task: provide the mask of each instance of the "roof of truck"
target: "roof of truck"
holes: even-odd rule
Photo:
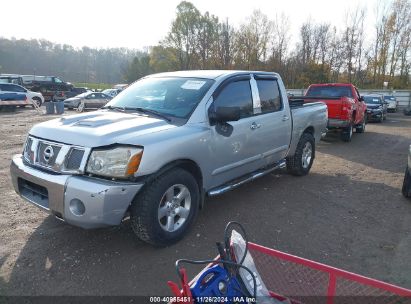
[[[318,83],[316,84],[311,84],[310,87],[313,86],[353,86],[353,84],[349,83]]]
[[[172,76],[177,77],[190,77],[210,79],[215,79],[222,76],[226,76],[238,74],[249,73],[277,75],[277,73],[271,72],[257,71],[235,70],[190,70],[188,71],[180,71],[160,73],[151,75],[148,76],[151,77],[168,77]]]

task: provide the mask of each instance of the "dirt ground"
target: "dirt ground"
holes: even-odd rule
[[[337,136],[330,136],[319,144],[313,168],[308,176],[299,178],[282,173],[272,174],[224,195],[206,201],[206,205],[187,237],[177,244],[167,248],[157,249],[139,241],[134,236],[127,221],[119,227],[94,230],[83,230],[61,222],[25,202],[14,193],[9,176],[9,166],[12,155],[20,152],[27,133],[34,124],[52,118],[44,115],[40,116],[30,108],[13,113],[0,113],[0,194],[0,294],[7,295],[171,295],[165,282],[177,279],[173,262],[179,258],[201,259],[214,257],[216,253],[215,242],[223,239],[224,225],[232,219],[244,224],[250,240],[256,243],[411,289],[411,202],[401,196],[401,189],[408,147],[411,142],[411,118],[400,114],[389,114],[387,122],[368,124],[364,134],[354,134],[352,143],[341,142]],[[190,274],[199,269],[192,268]]]

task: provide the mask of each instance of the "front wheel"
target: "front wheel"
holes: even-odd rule
[[[350,126],[344,129],[343,130],[341,133],[341,139],[346,142],[350,142],[352,138],[353,132],[353,127],[351,124]]]
[[[315,140],[312,134],[308,133],[304,133],[301,137],[299,142],[298,142],[296,150],[293,156],[286,159],[287,168],[288,172],[292,174],[292,175],[301,176],[308,174],[310,170],[314,160],[315,154]]]
[[[186,233],[191,225],[198,211],[200,199],[200,193],[198,184],[195,178],[188,172],[179,168],[167,172],[157,178],[146,186],[140,195],[138,195],[132,203],[130,210],[130,219],[132,228],[135,234],[142,240],[156,246],[165,246],[176,242],[182,238]]]
[[[404,197],[411,198],[411,173],[409,168],[407,167],[405,174],[403,183],[402,192],[404,196]]]
[[[38,107],[41,107],[42,103],[40,98],[38,97],[33,97],[33,101],[37,104]]]

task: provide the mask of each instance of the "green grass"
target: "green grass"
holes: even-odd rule
[[[90,89],[100,89],[102,90],[111,88],[115,85],[112,84],[102,83],[74,83],[72,84],[76,87],[86,87]]]

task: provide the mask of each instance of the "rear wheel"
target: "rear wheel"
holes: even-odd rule
[[[363,133],[365,132],[366,124],[366,117],[365,115],[361,124],[356,126],[356,133]]]
[[[353,132],[353,127],[351,124],[350,126],[344,129],[343,130],[341,133],[341,139],[346,142],[350,142],[352,138]]]
[[[404,196],[404,197],[411,198],[411,173],[409,168],[407,167],[405,174],[403,183],[402,192]]]
[[[292,157],[288,157],[286,160],[287,168],[288,172],[294,175],[298,176],[302,176],[308,174],[310,170],[314,160],[315,154],[315,140],[312,134],[308,133],[304,133],[301,137],[296,149],[295,153]]]
[[[145,187],[141,194],[136,197],[131,206],[130,211],[130,219],[133,230],[138,237],[142,240],[157,246],[165,246],[176,242],[182,238],[186,233],[191,225],[197,213],[200,200],[200,191],[196,180],[190,173],[182,169],[178,168],[167,172],[157,178]]]

